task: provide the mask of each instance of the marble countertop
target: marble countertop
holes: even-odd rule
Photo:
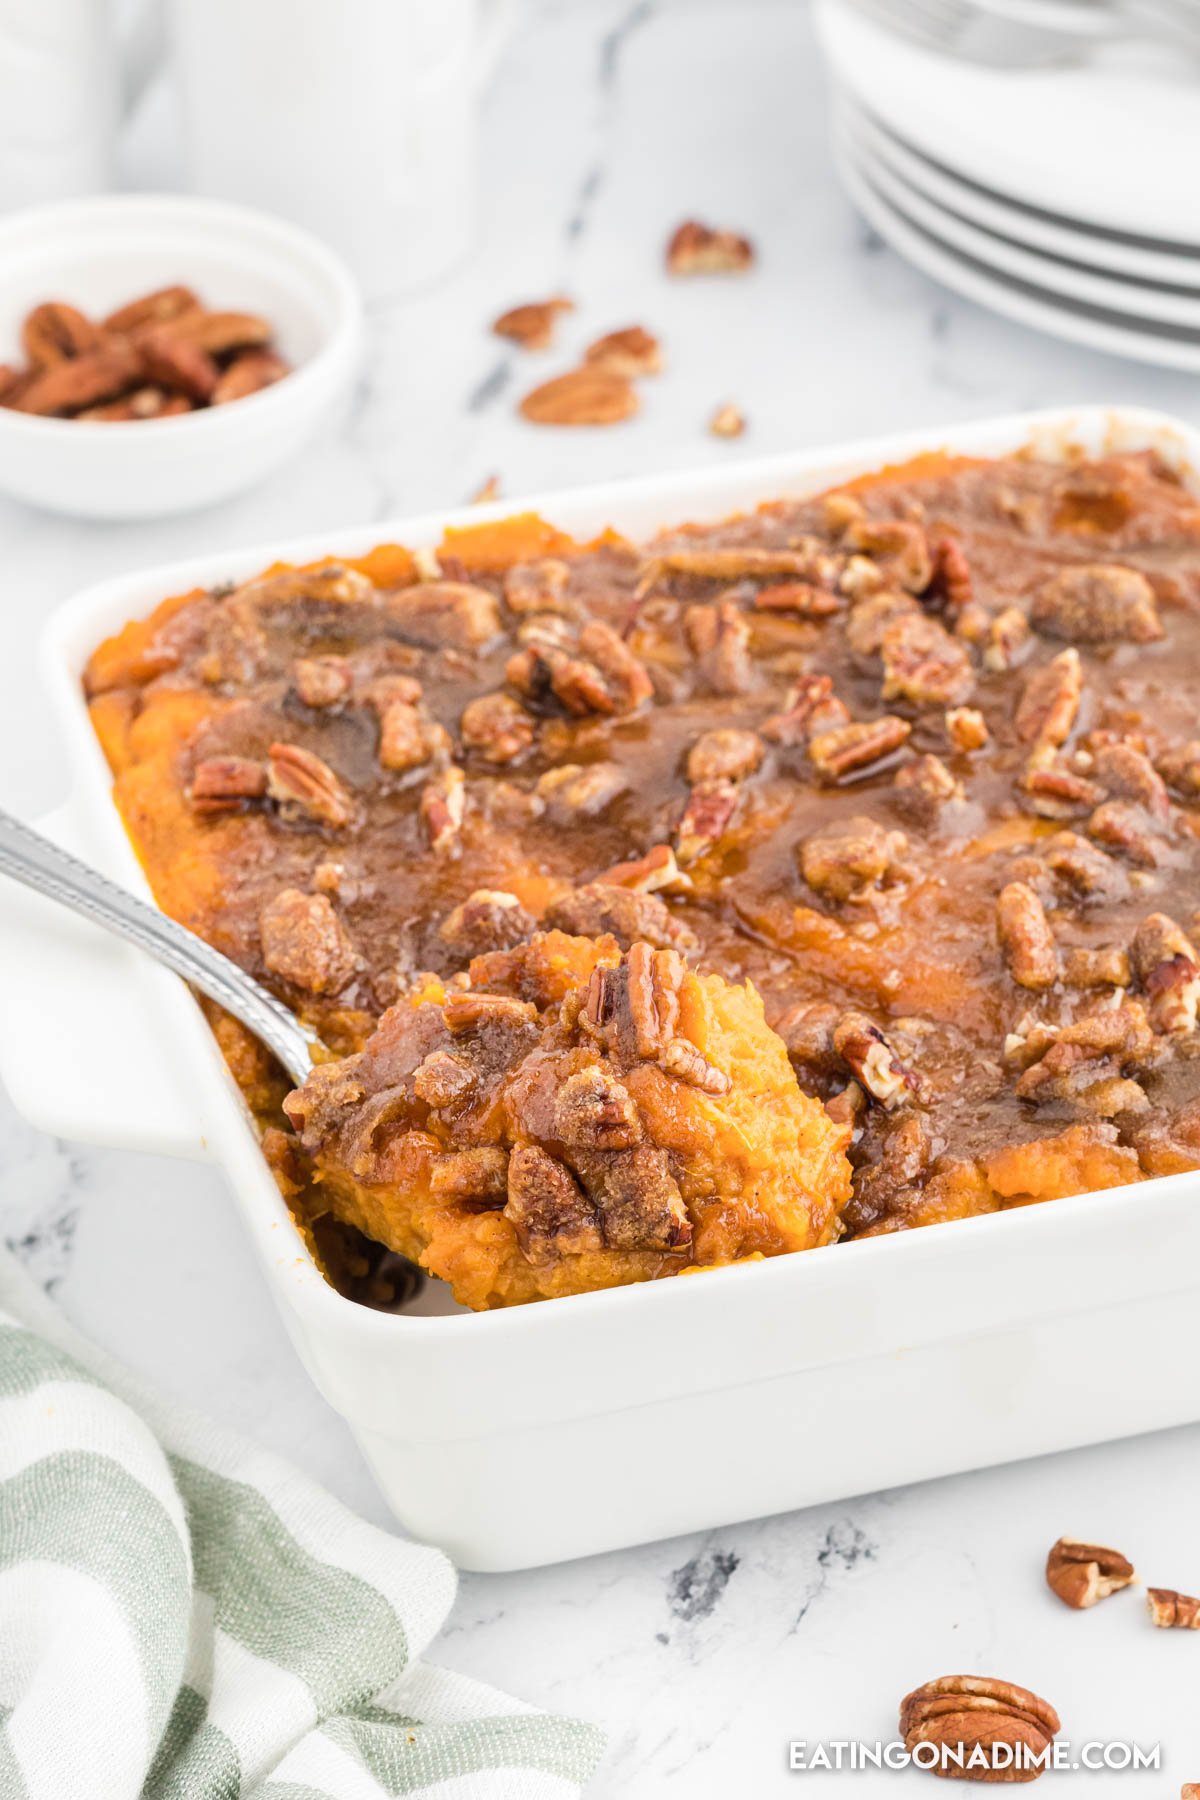
[[[49,610],[83,583],[189,552],[376,520],[466,499],[493,473],[507,496],[617,475],[724,461],[886,430],[1084,400],[1142,403],[1200,422],[1200,387],[1184,377],[1072,348],[992,317],[912,272],[856,218],[832,175],[822,78],[804,6],[794,0],[548,0],[531,5],[487,104],[483,235],[471,263],[435,290],[371,312],[369,366],[344,429],[265,486],[209,514],[120,528],[65,521],[0,502],[5,568],[5,656],[0,668],[0,803],[31,818],[60,800],[66,778],[44,720],[33,671],[34,642]],[[1200,1778],[1199,1639],[1149,1629],[1139,1602],[1114,1601],[1085,1618],[1068,1613],[1041,1586],[1040,1561],[1060,1532],[1125,1546],[1154,1580],[1196,1591],[1200,1568],[1192,1476],[1200,1477],[1200,1426],[870,1497],[528,1574],[467,1577],[435,1657],[545,1705],[601,1721],[611,1748],[593,1793],[625,1800],[789,1793],[788,1740],[891,1736],[898,1696],[938,1671],[989,1670],[1048,1693],[1082,1736],[1163,1742],[1164,1773],[1108,1779],[1137,1800]],[[368,1517],[385,1523],[384,1508],[345,1428],[310,1386],[290,1348],[216,1170],[50,1140],[19,1121],[0,1094],[0,1227],[80,1328],[163,1387],[293,1458]],[[638,320],[664,338],[669,371],[646,387],[643,415],[614,431],[551,432],[523,424],[513,409],[521,390],[599,332]],[[661,245],[672,226],[692,213],[749,233],[761,248],[758,272],[742,281],[671,286],[661,273]],[[577,298],[559,357],[528,362],[487,334],[487,322],[507,304],[560,290]],[[749,432],[733,444],[706,435],[707,415],[728,398],[748,415]],[[153,115],[130,150],[134,177],[158,182]],[[847,1791],[871,1793],[884,1777],[862,1773]],[[832,1792],[833,1776],[808,1775],[809,1789]],[[1078,1792],[1084,1774],[1053,1778]]]

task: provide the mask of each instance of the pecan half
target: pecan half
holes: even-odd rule
[[[922,526],[911,520],[862,517],[849,523],[842,537],[842,547],[864,554],[881,565],[890,582],[911,593],[921,593],[928,587],[934,572],[927,537]]]
[[[793,614],[800,617],[821,618],[832,616],[841,610],[842,600],[838,593],[805,581],[790,581],[768,585],[759,589],[754,596],[754,608],[760,611]]]
[[[653,696],[653,683],[645,666],[629,648],[619,634],[602,621],[590,620],[580,634],[580,649],[599,668],[613,698],[615,710],[622,714],[634,711]]]
[[[1094,782],[1066,768],[1055,766],[1040,766],[1032,758],[1020,779],[1020,788],[1027,798],[1031,810],[1040,816],[1052,819],[1064,820],[1090,813],[1103,798],[1104,790]]]
[[[574,310],[574,302],[563,296],[556,296],[546,301],[522,304],[503,312],[492,324],[493,333],[517,343],[526,349],[539,350],[551,346],[559,314]]]
[[[910,594],[885,586],[854,600],[846,625],[847,644],[856,657],[866,660],[881,655],[885,634],[892,625],[906,619],[920,621],[924,619],[919,602]]]
[[[727,831],[739,803],[739,790],[734,782],[717,780],[698,784],[693,789],[675,831],[675,851],[679,863],[686,866],[705,854]]]
[[[1066,568],[1034,592],[1030,613],[1032,624],[1044,634],[1082,643],[1101,644],[1122,641],[1149,643],[1165,636],[1159,615],[1154,591],[1146,577],[1134,569],[1114,564],[1092,564]]]
[[[221,405],[245,398],[274,384],[291,372],[288,363],[275,352],[265,349],[259,349],[242,352],[220,373],[211,393],[210,400],[212,405]]]
[[[749,545],[729,546],[711,545],[700,548],[673,546],[655,548],[641,571],[644,580],[660,573],[674,573],[723,582],[786,577],[817,579],[831,564],[818,540],[810,539],[808,548]]]
[[[905,1697],[900,1708],[900,1733],[914,1761],[944,1776],[990,1781],[1029,1781],[1042,1774],[1047,1754],[1061,1724],[1055,1709],[1034,1693],[1015,1684],[988,1677],[957,1675],[932,1680]]]
[[[1052,986],[1058,978],[1058,957],[1053,935],[1042,903],[1033,889],[1024,882],[1016,881],[1006,885],[998,896],[996,912],[997,934],[1013,980],[1023,987],[1036,990]]]
[[[736,695],[750,691],[753,684],[753,672],[749,653],[750,633],[749,624],[738,606],[733,601],[723,600],[715,604],[697,605],[688,609],[684,622],[685,634],[698,662],[698,674],[708,691],[721,695]]]
[[[608,333],[590,344],[585,353],[585,364],[628,378],[653,375],[661,372],[663,366],[661,348],[657,339],[642,327],[636,325]]]
[[[389,594],[385,601],[385,610],[398,635],[409,642],[431,648],[448,647],[468,651],[480,649],[499,636],[502,626],[498,600],[489,590],[469,583],[433,580],[420,582]]]
[[[1156,868],[1164,860],[1165,846],[1155,821],[1143,808],[1131,802],[1113,800],[1104,802],[1089,817],[1086,828],[1090,836],[1144,868]]]
[[[1120,742],[1101,746],[1094,757],[1094,774],[1096,780],[1112,798],[1131,801],[1142,807],[1153,817],[1161,821],[1169,820],[1171,813],[1171,802],[1165,783],[1148,757],[1131,744]]]
[[[201,306],[174,317],[162,327],[163,332],[182,342],[195,345],[213,357],[220,357],[236,351],[264,349],[274,335],[271,323],[260,315],[230,311],[209,311]]]
[[[11,403],[17,411],[43,416],[70,414],[110,399],[136,383],[143,373],[143,365],[137,351],[124,340],[114,339],[99,348],[59,362],[39,372]]]
[[[258,760],[233,756],[204,759],[197,764],[193,773],[190,795],[193,806],[198,813],[211,813],[241,810],[245,802],[262,798],[267,793],[267,770]]]
[[[440,939],[462,962],[490,951],[509,948],[525,940],[535,929],[535,922],[514,894],[502,890],[478,889],[473,892],[444,918],[437,931]]]
[[[1046,1567],[1046,1580],[1053,1592],[1068,1606],[1077,1610],[1089,1608],[1102,1599],[1130,1585],[1136,1578],[1133,1565],[1118,1551],[1068,1538],[1060,1538],[1049,1551]]]
[[[710,274],[744,273],[751,268],[755,259],[754,248],[749,239],[729,229],[715,229],[697,220],[686,220],[675,229],[667,245],[665,256],[667,272],[675,276]]]
[[[177,336],[171,325],[154,328],[139,336],[136,354],[150,379],[168,388],[179,390],[198,402],[207,402],[211,399],[219,377],[217,365],[212,356],[198,344]]]
[[[708,423],[709,434],[724,438],[737,438],[744,434],[746,427],[746,419],[740,409],[732,403],[724,403],[717,408],[711,416]]]
[[[844,820],[835,821],[813,833],[803,841],[800,851],[801,871],[809,887],[837,902],[861,900],[889,874],[907,843],[903,833],[886,830],[869,816],[857,815]]]
[[[1003,673],[1017,666],[1032,645],[1032,631],[1026,615],[1016,605],[1005,608],[988,621],[982,635],[981,659],[988,672]],[[965,609],[959,620],[965,629],[967,614]]]
[[[264,965],[269,972],[316,995],[341,992],[358,967],[354,947],[327,896],[307,894],[295,888],[284,889],[263,907],[259,919],[260,940]]]
[[[720,728],[703,733],[689,751],[687,761],[687,780],[693,784],[715,781],[739,781],[754,773],[760,766],[765,752],[763,742],[755,732],[743,729]]]
[[[583,367],[551,379],[532,390],[520,401],[519,412],[530,422],[541,425],[568,427],[612,425],[623,421],[637,412],[640,404],[636,390],[627,378],[602,368]]]
[[[1131,948],[1133,969],[1147,996],[1150,1023],[1155,1031],[1171,1036],[1188,1036],[1196,1029],[1200,998],[1200,959],[1191,941],[1176,922],[1164,913],[1155,913],[1144,919],[1136,931]]]
[[[24,320],[21,337],[27,359],[35,371],[47,370],[101,348],[101,332],[83,313],[67,302],[44,302],[33,308]]]
[[[809,740],[808,750],[811,761],[822,778],[836,783],[846,776],[871,767],[900,748],[911,735],[912,727],[909,722],[893,715],[885,715],[876,720],[855,722],[818,733]]]
[[[1078,651],[1072,648],[1060,653],[1048,663],[1033,671],[1026,680],[1016,711],[1015,726],[1018,738],[1023,742],[1058,747],[1065,743],[1076,721],[1082,692],[1082,668]]]
[[[834,1029],[833,1042],[837,1054],[845,1061],[864,1090],[888,1110],[897,1105],[913,1086],[913,1078],[880,1028],[865,1014],[852,1010],[841,1015]]]
[[[476,697],[465,707],[460,720],[460,735],[464,746],[477,752],[485,761],[499,765],[506,765],[516,761],[532,747],[536,736],[536,722],[519,702],[502,691]]]
[[[530,1261],[550,1261],[560,1255],[579,1254],[604,1247],[594,1206],[569,1168],[536,1145],[521,1145],[512,1150],[507,1169],[507,1193],[504,1216],[513,1224],[521,1250]]]
[[[103,329],[108,333],[127,334],[148,326],[160,325],[199,308],[200,302],[194,291],[187,286],[175,284],[147,293],[118,308],[103,320]]]
[[[1175,1590],[1152,1587],[1147,1589],[1147,1601],[1152,1623],[1160,1628],[1200,1629],[1200,1599],[1182,1594]]]
[[[598,817],[629,788],[630,778],[621,766],[613,762],[601,762],[587,765],[568,763],[547,771],[537,780],[535,792],[544,803],[551,818],[567,825],[577,819]]]
[[[466,791],[463,771],[451,763],[427,783],[422,791],[418,808],[430,849],[438,853],[450,850],[457,842],[465,814]]]
[[[294,819],[299,816],[336,829],[344,828],[353,822],[356,812],[353,796],[332,769],[319,757],[296,744],[277,742],[270,746],[268,755],[267,788],[269,796],[277,802],[283,817]]]
[[[919,707],[956,705],[968,699],[974,685],[974,673],[966,649],[932,617],[918,615],[896,619],[885,628],[880,647],[884,665],[883,700],[902,698]]]

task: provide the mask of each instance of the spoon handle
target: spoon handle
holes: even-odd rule
[[[152,906],[140,900],[7,813],[0,811],[0,871],[141,948],[224,1008],[265,1044],[299,1085],[311,1071],[313,1036],[281,1002],[226,956]]]

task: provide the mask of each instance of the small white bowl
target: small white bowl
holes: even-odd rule
[[[186,282],[213,309],[259,312],[276,327],[276,344],[293,371],[269,388],[234,403],[164,419],[119,423],[36,417],[0,408],[0,489],[55,511],[104,519],[146,518],[206,506],[239,492],[277,469],[328,422],[353,381],[361,353],[363,308],[354,282],[339,258],[311,235],[272,217],[224,203],[184,196],[105,196],[32,209],[0,219],[0,362],[21,363],[20,326],[29,309],[43,300],[64,300],[99,318],[146,291]]]

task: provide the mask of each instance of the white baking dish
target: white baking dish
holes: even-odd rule
[[[957,1471],[1200,1418],[1200,1370],[1193,1319],[1200,1288],[1200,1176],[1190,1175],[691,1277],[481,1315],[389,1316],[354,1305],[328,1288],[310,1261],[260,1156],[238,1094],[185,987],[132,952],[6,883],[0,890],[0,1070],[18,1106],[40,1126],[66,1136],[216,1158],[226,1170],[296,1347],[321,1391],[347,1419],[401,1522],[470,1568],[529,1566]],[[710,519],[780,494],[798,495],[932,446],[991,456],[1022,446],[1157,447],[1174,461],[1200,466],[1200,441],[1183,426],[1151,413],[1086,409],[924,432],[736,467],[551,496],[529,504],[581,536],[612,523],[635,536],[686,518]],[[360,553],[382,539],[436,544],[444,526],[515,510],[503,505],[212,557],[104,583],[75,598],[50,624],[43,650],[53,721],[76,772],[70,804],[48,827],[112,876],[144,892],[144,882],[109,796],[109,774],[91,730],[77,680],[87,655],[103,636],[173,591],[252,574],[274,559]]]

